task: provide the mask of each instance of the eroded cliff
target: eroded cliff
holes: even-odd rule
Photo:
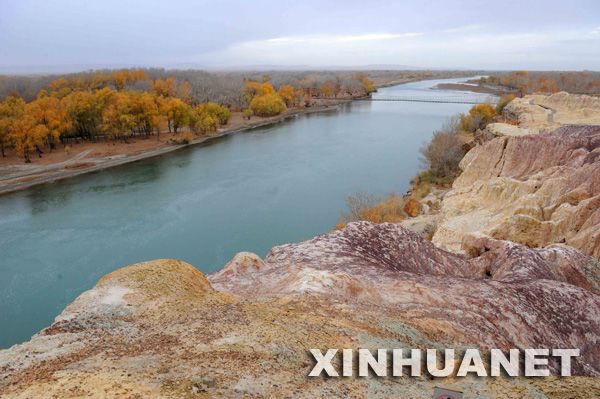
[[[443,199],[438,228],[433,237],[434,244],[453,251],[460,251],[462,240],[469,235],[485,235],[500,239],[505,239],[535,247],[541,247],[554,243],[564,243],[600,259],[600,126],[571,125],[562,127],[551,133],[518,137],[499,137],[471,150],[462,160],[460,166],[463,171]]]
[[[250,253],[240,253],[223,270],[207,278],[193,267],[177,260],[161,260],[137,264],[111,273],[67,307],[52,325],[25,343],[0,352],[0,392],[3,397],[300,397],[391,397],[430,398],[435,384],[464,390],[468,398],[481,393],[490,398],[522,397],[591,398],[600,388],[600,364],[598,354],[600,326],[599,265],[594,259],[566,246],[556,245],[538,250],[509,242],[477,238],[465,243],[468,255],[462,256],[442,250],[398,225],[360,222],[308,241],[275,247],[264,260]],[[579,347],[582,354],[572,366],[577,377],[532,379],[472,378],[433,380],[425,377],[329,379],[306,377],[313,364],[307,352],[309,348],[484,348]]]

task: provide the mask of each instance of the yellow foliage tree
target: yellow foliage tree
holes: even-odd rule
[[[284,101],[287,107],[291,107],[295,105],[296,105],[296,100],[297,98],[296,93],[293,86],[289,85],[285,85],[281,86],[278,93],[280,98]]]
[[[36,100],[28,104],[30,116],[32,117],[37,125],[41,125],[45,134],[42,138],[45,143],[51,149],[55,148],[55,145],[59,142],[61,137],[67,130],[71,128],[71,121],[65,107],[58,98],[54,97],[48,96],[46,92],[42,90]]]
[[[479,129],[481,129],[491,122],[496,115],[496,109],[492,105],[488,104],[479,104],[472,107],[467,115],[461,115],[460,122],[462,130],[469,132],[474,132]]]
[[[131,103],[130,98],[125,92],[113,92],[107,104],[102,113],[102,130],[110,137],[114,139],[122,137],[125,141],[132,134],[135,123],[135,119],[131,112]]]
[[[255,115],[266,117],[267,116],[271,116],[278,115],[286,109],[286,106],[282,99],[275,93],[268,94],[260,95],[254,97],[250,103],[250,107]]]
[[[167,98],[163,98],[160,102],[159,110],[165,116],[168,124],[169,132],[173,132],[177,133],[181,127],[189,124],[191,113],[191,107],[178,98],[174,97]]]
[[[26,104],[23,113],[20,118],[13,120],[11,127],[11,133],[13,142],[15,147],[15,151],[18,156],[23,157],[26,163],[31,163],[31,153],[35,150],[37,150],[41,157],[40,147],[44,145],[44,138],[47,134],[47,128],[43,125],[37,123],[36,119],[33,115],[35,112],[29,104]]]
[[[324,97],[329,98],[333,96],[334,92],[334,86],[332,82],[330,81],[326,81],[326,82],[322,84],[319,90],[322,97]]]
[[[13,141],[14,138],[12,134],[12,130],[13,124],[17,119],[21,118],[24,111],[25,102],[21,97],[15,96],[10,96],[0,103],[0,151],[3,157],[5,156],[5,148],[9,146]]]
[[[225,107],[213,102],[197,105],[191,114],[190,119],[190,128],[195,132],[199,134],[216,131],[220,126],[227,123],[231,115],[230,111]]]

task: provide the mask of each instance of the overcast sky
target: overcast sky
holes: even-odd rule
[[[508,0],[486,1],[380,1],[376,0],[304,1],[150,0],[0,0],[0,65],[4,70],[23,66],[49,68],[79,66],[182,66],[231,67],[265,65],[294,66],[360,66],[389,64],[422,67],[507,69],[581,69],[600,70],[600,0],[580,1],[516,1]]]

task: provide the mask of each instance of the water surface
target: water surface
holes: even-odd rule
[[[191,147],[158,157],[29,189],[0,197],[0,349],[27,340],[36,332],[51,323],[64,307],[108,272],[129,264],[157,258],[180,258],[208,273],[219,269],[237,252],[245,250],[264,256],[272,246],[306,239],[331,230],[344,210],[346,196],[362,191],[380,195],[405,192],[420,166],[418,150],[447,117],[469,109],[468,105],[450,104],[394,102],[355,102],[335,111],[298,117],[278,124],[218,139],[204,145]],[[429,89],[440,81],[426,81],[380,89],[380,95],[439,95],[445,93]],[[461,92],[445,92],[454,96]]]

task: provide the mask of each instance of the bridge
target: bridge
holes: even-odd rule
[[[359,101],[385,101],[412,102],[435,103],[471,104],[496,103],[498,99],[494,96],[489,96],[485,97],[479,96],[442,96],[438,97],[428,96],[378,96],[376,97],[368,97],[357,99]]]

